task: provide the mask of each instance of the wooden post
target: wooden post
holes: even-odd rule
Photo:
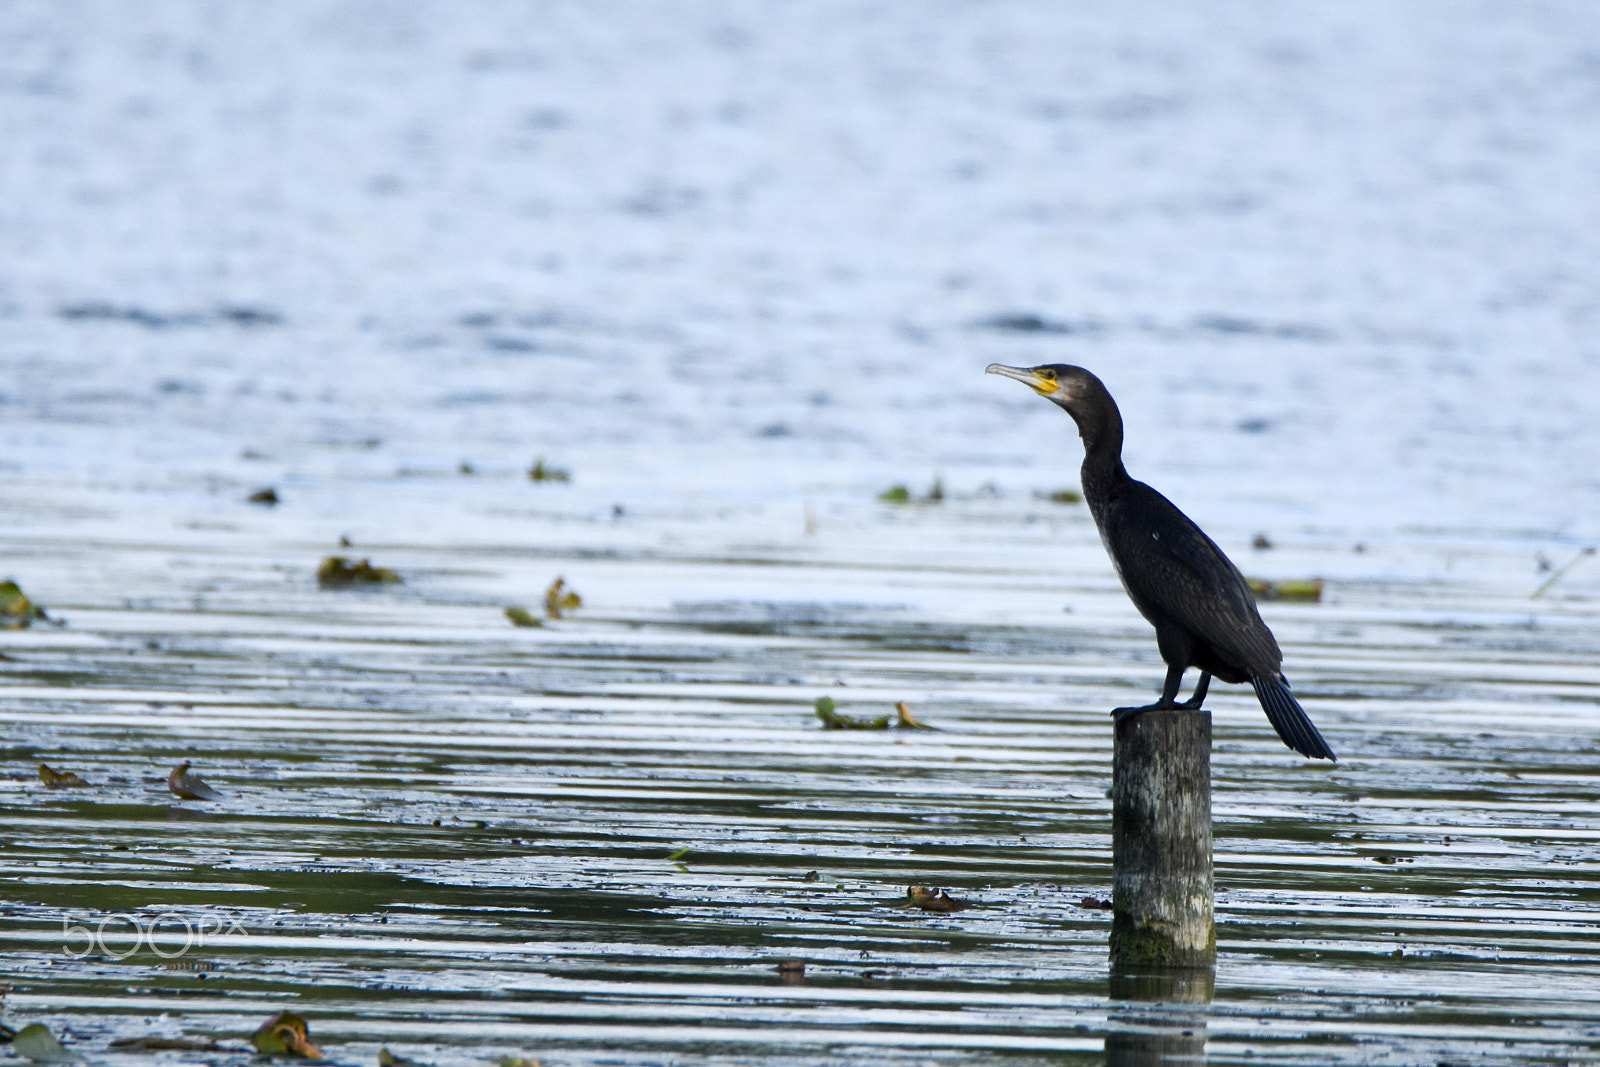
[[[1175,968],[1210,968],[1215,966],[1214,894],[1210,792],[1211,716],[1202,710],[1147,710],[1116,723],[1112,781],[1113,917],[1110,939],[1111,968],[1114,974]]]

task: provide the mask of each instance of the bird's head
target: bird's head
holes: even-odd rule
[[[1071,412],[1079,402],[1086,401],[1098,392],[1104,392],[1104,387],[1094,375],[1080,367],[1061,364],[1050,364],[1027,368],[1014,367],[998,364],[990,364],[985,373],[997,374],[1023,382],[1053,402]]]
[[[1117,405],[1100,379],[1082,367],[1062,364],[1048,364],[1026,369],[991,363],[986,371],[1023,382],[1067,412],[1075,421],[1089,456],[1121,456],[1122,424]]]

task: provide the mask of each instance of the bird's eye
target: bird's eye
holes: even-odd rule
[[[1042,376],[1047,380],[1055,381],[1056,377],[1056,373],[1052,370],[1045,370]]]

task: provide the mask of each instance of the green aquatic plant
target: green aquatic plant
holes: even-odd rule
[[[519,606],[511,606],[504,609],[505,616],[512,624],[518,627],[541,627],[543,622],[526,609]]]
[[[27,628],[36,620],[48,620],[46,613],[21,591],[14,580],[0,581],[0,629],[20,629]]]
[[[324,559],[317,572],[318,585],[323,588],[337,588],[358,585],[383,584],[400,584],[404,581],[395,570],[373,566],[367,558],[354,562],[345,557],[331,556]]]
[[[253,1033],[250,1040],[257,1053],[267,1057],[287,1055],[311,1059],[322,1059],[322,1050],[310,1041],[307,1025],[304,1019],[296,1014],[284,1011],[273,1016]]]
[[[1323,579],[1289,580],[1276,582],[1254,578],[1246,578],[1247,585],[1258,600],[1286,600],[1308,602],[1320,602],[1325,584]]]
[[[882,502],[897,504],[905,504],[911,502],[911,495],[909,489],[903,484],[897,483],[878,495],[877,499]]]
[[[59,771],[41,762],[38,769],[38,773],[41,780],[46,787],[51,789],[74,788],[84,788],[89,787],[90,783],[71,771]]]
[[[574,610],[582,606],[582,597],[565,584],[564,578],[558,576],[547,589],[544,599],[547,616],[551,619],[561,619],[566,611]]]
[[[883,730],[888,728],[890,719],[887,715],[872,719],[862,719],[837,713],[835,701],[829,696],[822,696],[815,701],[815,712],[825,729],[834,730]]]
[[[534,464],[528,472],[529,479],[535,483],[554,482],[566,483],[570,481],[570,470],[546,465],[543,456],[537,458]]]
[[[942,478],[936,478],[925,495],[920,497],[915,497],[904,483],[897,483],[879,494],[877,498],[880,502],[901,505],[914,503],[933,504],[940,503],[946,498]]]

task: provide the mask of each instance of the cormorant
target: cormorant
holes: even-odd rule
[[[1160,701],[1147,706],[1115,709],[1117,721],[1146,710],[1201,707],[1212,675],[1228,683],[1250,682],[1270,722],[1287,746],[1310,758],[1337,758],[1291,693],[1281,672],[1282,652],[1257,610],[1244,576],[1200,528],[1155,489],[1130,477],[1122,462],[1123,424],[1116,403],[1100,379],[1081,367],[1056,364],[1023,369],[992,363],[986,371],[1021,381],[1065,410],[1076,422],[1086,450],[1081,472],[1083,493],[1105,546],[1134,605],[1156,629],[1159,650],[1168,669]],[[1190,700],[1176,702],[1183,672],[1192,665],[1201,672]]]

